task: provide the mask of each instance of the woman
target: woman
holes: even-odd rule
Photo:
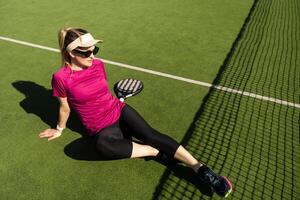
[[[96,148],[100,155],[108,159],[136,158],[140,157],[155,156],[163,155],[171,159],[177,159],[193,169],[201,181],[209,184],[218,195],[225,197],[233,190],[230,181],[225,177],[219,176],[206,166],[194,158],[184,147],[168,136],[160,133],[148,125],[148,123],[130,106],[120,101],[110,93],[103,62],[98,59],[93,59],[99,49],[95,45],[102,40],[95,40],[92,35],[85,30],[80,28],[64,28],[59,31],[59,44],[61,52],[63,67],[53,75],[52,80],[53,95],[58,98],[60,103],[59,112],[59,119],[56,129],[47,129],[38,135],[42,138],[46,137],[49,141],[61,136],[69,116],[71,108],[76,111],[86,129],[88,134],[95,140]],[[133,136],[143,143],[136,143],[130,138]]]

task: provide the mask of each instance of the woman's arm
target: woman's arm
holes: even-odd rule
[[[58,97],[59,103],[60,101],[59,116],[59,120],[57,125],[61,128],[63,128],[63,130],[66,126],[66,124],[70,114],[70,109],[67,99],[67,97],[63,98],[62,97]]]
[[[59,114],[59,118],[58,123],[56,129],[47,129],[40,133],[39,136],[41,138],[47,137],[49,141],[56,138],[60,136],[63,130],[66,126],[66,124],[70,114],[70,108],[66,97],[62,98],[63,97],[58,97],[59,103],[60,101]]]

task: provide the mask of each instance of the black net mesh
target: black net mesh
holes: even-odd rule
[[[300,125],[300,108],[298,108],[300,95],[300,14],[300,0],[255,0],[247,18],[240,32],[216,78],[214,84],[249,92],[293,103],[288,106],[243,95],[226,92],[211,88],[204,100],[189,130],[182,142],[190,152],[197,158],[206,163],[215,171],[228,177],[233,184],[234,190],[231,196],[232,199],[296,199],[300,197],[299,180],[299,164],[300,146],[299,141]],[[215,195],[211,197],[202,194],[196,186],[185,179],[180,178],[171,170],[167,170],[162,177],[152,199],[204,199],[215,198]]]

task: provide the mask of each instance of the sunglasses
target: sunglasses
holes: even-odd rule
[[[74,52],[75,52],[82,56],[83,57],[87,58],[90,57],[91,54],[96,55],[98,53],[99,49],[96,45],[92,52],[91,50],[86,51],[82,51],[75,49],[74,48]]]

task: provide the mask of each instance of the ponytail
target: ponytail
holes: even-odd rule
[[[58,35],[58,41],[61,54],[62,67],[63,66],[72,64],[71,63],[71,58],[69,52],[67,52],[66,48],[69,44],[80,36],[89,32],[85,30],[80,28],[67,27],[59,30]]]

